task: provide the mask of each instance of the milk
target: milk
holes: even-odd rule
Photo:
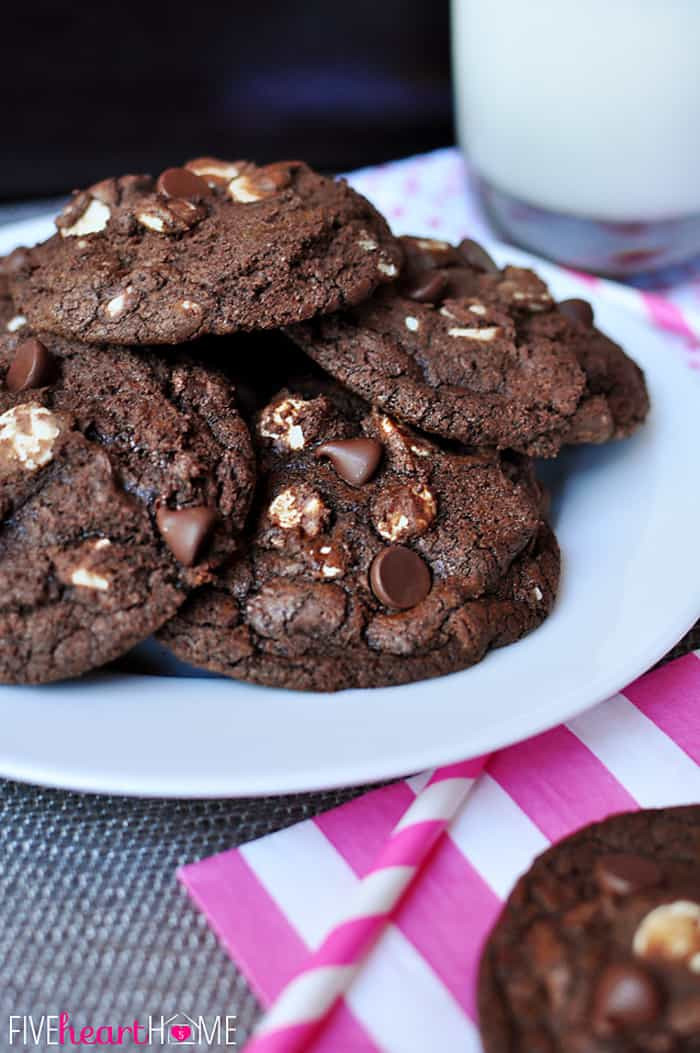
[[[453,66],[459,139],[475,169],[489,184],[524,203],[560,213],[599,220],[631,223],[700,215],[700,0],[452,0]]]

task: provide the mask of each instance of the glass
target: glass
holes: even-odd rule
[[[476,174],[485,207],[498,230],[509,240],[575,267],[620,277],[684,261],[700,252],[700,0],[497,0],[452,0],[453,67],[459,140]]]

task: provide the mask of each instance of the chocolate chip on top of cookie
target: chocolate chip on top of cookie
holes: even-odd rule
[[[539,624],[551,608],[558,578],[558,552],[553,537],[541,519],[541,493],[525,458],[507,460],[492,450],[473,451],[445,449],[355,398],[331,381],[315,380],[288,386],[257,413],[254,429],[259,475],[257,499],[242,553],[214,584],[199,590],[159,636],[182,659],[231,676],[285,687],[324,690],[402,683],[461,669],[479,660],[488,648],[514,640]]]
[[[480,1024],[486,1053],[527,1053],[536,1048],[554,1053],[656,1053],[660,1050],[678,1053],[695,1050],[700,1029],[700,899],[698,881],[700,850],[700,807],[694,806],[617,815],[584,829],[546,851],[518,882],[485,947],[479,981]]]
[[[642,422],[649,405],[642,373],[620,348],[595,329],[585,309],[556,304],[544,282],[530,270],[510,266],[500,269],[479,245],[466,239],[456,247],[437,239],[403,237],[404,266],[399,280],[352,310],[291,327],[288,332],[319,365],[358,394],[409,423],[447,438],[478,445],[487,444],[544,456],[554,455],[565,442],[600,442],[629,434]]]
[[[78,344],[25,328],[0,337],[0,681],[16,683],[44,682],[80,674],[121,655],[172,616],[192,588],[212,579],[214,568],[234,554],[253,494],[254,463],[248,430],[236,411],[232,389],[224,377],[176,353],[168,356]]]
[[[168,168],[157,177],[133,175],[107,179],[75,194],[56,221],[59,233],[40,246],[11,257],[9,279],[17,309],[37,328],[73,339],[131,345],[180,343],[210,333],[225,334],[240,330],[270,329],[357,304],[381,284],[397,278],[404,253],[377,211],[343,181],[323,177],[301,162],[281,162],[260,167],[250,162],[198,158],[180,167]]]

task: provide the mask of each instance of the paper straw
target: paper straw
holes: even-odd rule
[[[397,823],[371,869],[358,884],[355,897],[344,917],[329,931],[319,948],[310,954],[307,964],[283,990],[261,1021],[246,1048],[246,1053],[300,1053],[314,1040],[337,1002],[348,989],[364,958],[382,932],[437,841],[461,807],[489,757],[484,756],[437,769]]]

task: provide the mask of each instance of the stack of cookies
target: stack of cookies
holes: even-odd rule
[[[296,162],[264,166],[202,157],[159,175],[114,177],[75,194],[56,221],[57,233],[43,245],[16,251],[3,263],[0,293],[0,681],[37,684],[75,676],[111,661],[154,632],[179,657],[204,669],[263,684],[323,691],[404,683],[460,670],[537,627],[553,607],[559,576],[559,554],[531,458],[555,456],[563,445],[623,438],[641,425],[649,405],[642,373],[620,348],[595,328],[590,306],[581,300],[555,304],[545,284],[530,270],[498,267],[478,244],[394,237],[378,211],[349,187]]]

